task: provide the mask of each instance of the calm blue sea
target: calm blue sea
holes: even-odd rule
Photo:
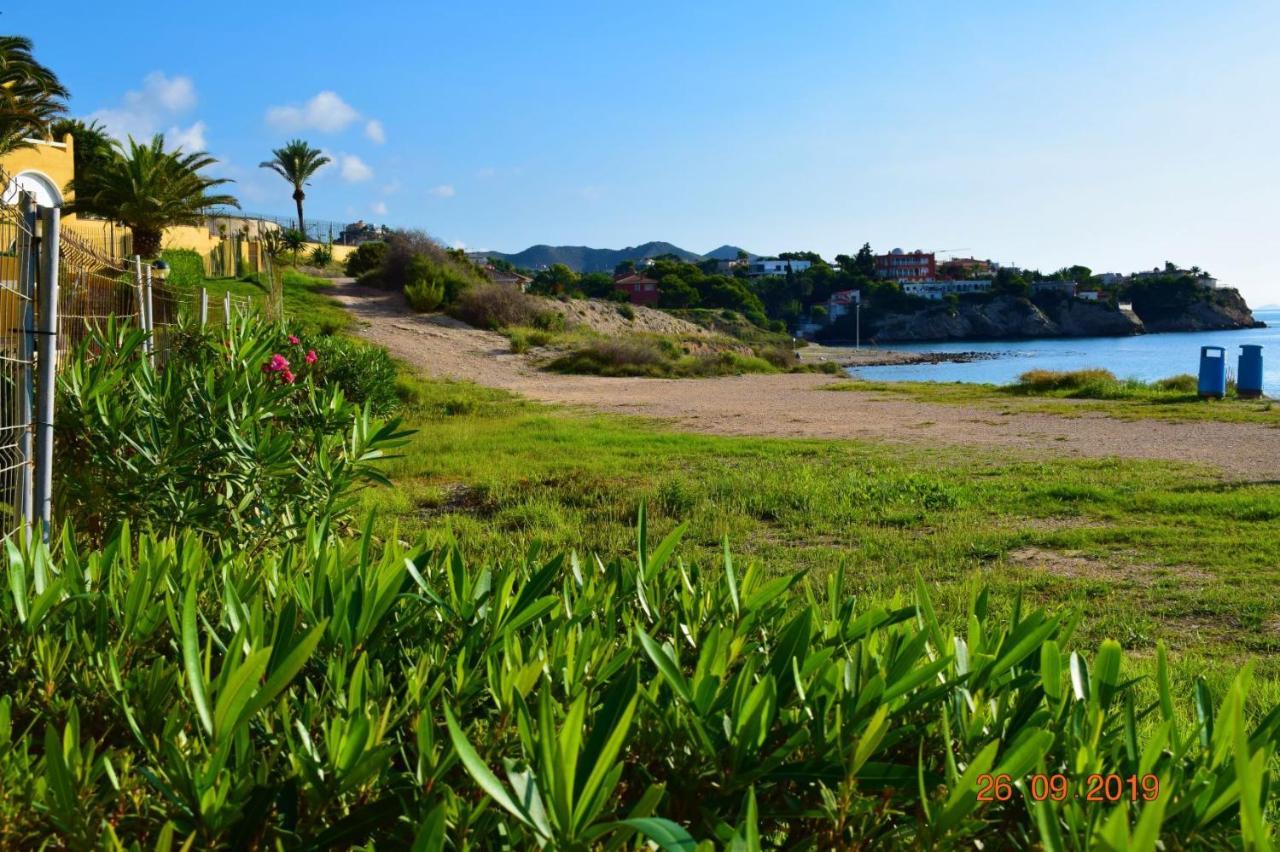
[[[1148,381],[1182,373],[1197,373],[1200,346],[1218,345],[1227,348],[1229,370],[1235,375],[1240,344],[1261,344],[1264,348],[1264,393],[1280,398],[1280,310],[1259,310],[1254,313],[1268,328],[1231,331],[1152,334],[1129,337],[1074,338],[1025,341],[971,341],[900,344],[886,344],[883,348],[909,351],[993,353],[998,357],[973,362],[851,368],[849,373],[870,380],[955,382],[1009,384],[1025,371],[1034,369],[1069,370],[1098,367],[1110,370],[1119,377]]]

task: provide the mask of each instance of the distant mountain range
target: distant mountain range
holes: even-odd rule
[[[737,246],[723,245],[704,255],[689,251],[665,241],[654,241],[618,250],[593,248],[584,246],[562,246],[536,245],[516,253],[507,253],[492,251],[473,253],[479,255],[506,260],[518,268],[539,269],[561,262],[579,273],[602,272],[612,272],[619,264],[629,260],[640,261],[665,255],[673,255],[685,261],[692,262],[707,259],[735,259],[741,250]]]

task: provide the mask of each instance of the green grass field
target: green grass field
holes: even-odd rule
[[[1224,482],[1212,471],[1185,465],[1134,460],[1016,460],[976,448],[889,447],[865,442],[724,437],[685,433],[635,418],[577,413],[527,402],[473,384],[421,379],[406,371],[401,379],[405,423],[418,432],[386,469],[395,485],[364,492],[361,509],[374,512],[383,535],[453,535],[476,560],[510,560],[534,544],[606,557],[633,551],[636,508],[646,504],[655,535],[688,521],[683,558],[714,565],[725,537],[742,561],[756,561],[775,575],[807,568],[819,589],[830,571],[846,566],[849,595],[907,596],[917,570],[934,585],[944,617],[960,614],[972,592],[986,584],[1006,607],[1020,594],[1037,603],[1080,609],[1082,643],[1113,637],[1140,659],[1161,639],[1174,648],[1184,678],[1203,671],[1223,685],[1244,660],[1257,658],[1264,700],[1280,694],[1280,614],[1270,584],[1280,579],[1280,490],[1271,485]],[[974,386],[881,384],[866,390],[926,395],[932,400],[960,404],[1059,405],[1127,416],[1148,403],[1138,400],[1079,401],[1022,397]],[[286,290],[292,310],[315,312],[314,301],[324,301],[322,281]],[[1231,402],[1195,405],[1245,420],[1273,416],[1256,403]]]
[[[1095,413],[1128,420],[1155,419],[1173,422],[1206,421],[1253,423],[1280,428],[1280,408],[1272,399],[1244,400],[1233,397],[1221,400],[1199,400],[1194,393],[1152,391],[1148,389],[1135,389],[1125,393],[1122,382],[1116,397],[1101,399],[1073,396],[1065,392],[1027,393],[1014,386],[1000,386],[989,384],[925,382],[885,382],[855,380],[825,385],[824,391],[866,393],[889,397],[903,397],[918,401],[981,407],[991,411],[1015,413],[1045,413],[1068,417]]]
[[[534,543],[606,556],[627,552],[634,546],[633,519],[642,502],[657,533],[689,521],[684,557],[712,565],[726,535],[736,553],[778,575],[805,568],[819,581],[838,566],[847,566],[850,593],[888,597],[907,592],[917,570],[938,586],[942,610],[958,614],[974,588],[987,583],[1008,603],[1020,592],[1036,602],[1080,608],[1085,639],[1115,638],[1140,656],[1164,638],[1191,672],[1205,661],[1224,678],[1249,655],[1258,655],[1267,678],[1280,671],[1280,622],[1269,583],[1280,578],[1280,494],[1274,486],[1225,483],[1204,469],[1142,461],[1015,461],[975,449],[908,449],[856,442],[704,436],[673,431],[630,418],[580,415],[527,403],[470,384],[411,380],[407,422],[419,432],[387,469],[395,487],[365,493],[364,508],[378,511],[383,532],[452,534],[478,559],[509,559]]]

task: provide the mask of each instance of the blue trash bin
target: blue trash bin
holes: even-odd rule
[[[1201,350],[1198,383],[1198,392],[1201,397],[1214,397],[1221,398],[1225,396],[1226,388],[1226,369],[1225,348],[1218,346],[1202,346]]]
[[[1238,362],[1237,383],[1237,393],[1242,398],[1259,398],[1262,394],[1263,369],[1262,346],[1255,344],[1240,345],[1241,351]]]

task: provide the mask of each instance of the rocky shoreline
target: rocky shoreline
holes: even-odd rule
[[[812,344],[796,351],[802,363],[814,363],[833,362],[842,367],[863,367],[901,365],[934,364],[949,362],[961,363],[1000,357],[1000,353],[970,351],[966,352],[914,352],[864,347],[860,348]]]
[[[1259,326],[1247,304],[1236,290],[1219,290],[1193,304],[1172,309],[1120,309],[1106,303],[1054,297],[1033,299],[1009,295],[980,299],[964,299],[957,303],[935,303],[915,311],[882,313],[864,317],[864,340],[880,343],[976,340],[1012,340],[1042,338],[1118,336],[1179,331],[1233,330]]]

